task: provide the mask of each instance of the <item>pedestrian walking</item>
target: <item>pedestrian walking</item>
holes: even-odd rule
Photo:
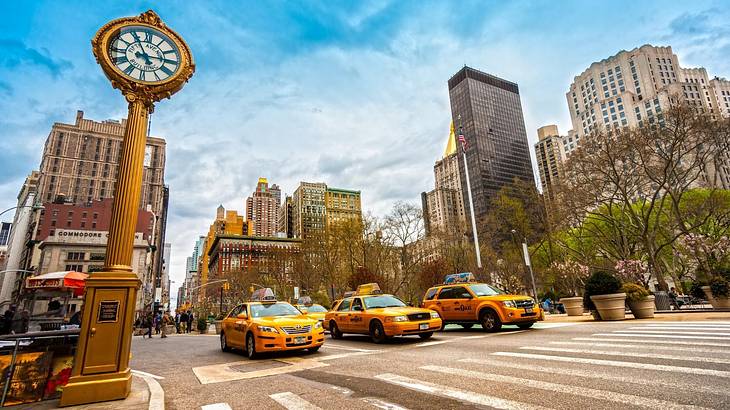
[[[160,334],[161,323],[162,319],[162,316],[158,311],[154,317],[154,320],[155,334]]]
[[[180,326],[180,315],[179,311],[176,311],[174,319],[175,323],[176,333],[179,334],[181,333]]]
[[[165,312],[162,316],[161,323],[161,338],[167,338],[167,328],[172,322],[172,320],[170,316],[169,317],[169,312]]]
[[[180,316],[180,320],[181,328],[182,333],[187,333],[188,315],[186,311],[183,311]]]
[[[148,338],[152,338],[152,334],[153,322],[154,319],[151,312],[146,317],[144,321],[145,322],[145,326],[147,330],[146,334],[142,336],[144,337],[147,334]]]
[[[187,333],[190,333],[192,329],[194,316],[193,317],[193,313],[189,310],[187,312],[188,317],[187,324]]]

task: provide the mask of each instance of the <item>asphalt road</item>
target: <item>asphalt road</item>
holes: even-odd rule
[[[367,337],[347,336],[341,340],[327,339],[323,348],[317,353],[278,354],[251,361],[239,353],[222,353],[215,335],[174,335],[166,339],[134,339],[132,368],[159,376],[167,409],[374,409],[553,408],[566,409],[668,408],[730,408],[730,321],[663,322],[631,320],[615,323],[543,323],[526,332],[507,326],[499,333],[486,334],[478,326],[468,331],[452,325],[426,342],[417,337],[396,338],[384,345],[372,344]]]

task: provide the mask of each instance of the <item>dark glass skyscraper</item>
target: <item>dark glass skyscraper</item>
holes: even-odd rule
[[[534,183],[533,172],[518,86],[513,83],[465,66],[448,81],[452,117],[457,131],[461,125],[467,142],[466,153],[466,165],[469,171],[478,231],[482,221],[488,213],[490,201],[503,186],[511,183],[517,178]],[[462,181],[465,206],[469,206],[465,178]],[[463,161],[460,157],[460,167],[463,176]]]

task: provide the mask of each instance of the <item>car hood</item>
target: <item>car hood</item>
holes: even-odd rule
[[[412,307],[386,307],[388,308],[383,308],[367,309],[367,313],[375,314],[377,315],[394,316],[407,315],[419,313],[429,313],[430,315],[431,310],[427,309]]]
[[[316,321],[316,319],[309,317],[305,315],[301,315],[297,316],[289,316],[267,317],[262,317],[253,319],[252,322],[259,325],[270,326],[278,326],[313,325]]]
[[[509,301],[516,300],[533,300],[531,297],[523,295],[505,294],[504,295],[482,296],[477,298],[480,300],[504,301],[511,300]]]

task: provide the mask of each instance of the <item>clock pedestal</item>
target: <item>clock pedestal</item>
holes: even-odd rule
[[[65,406],[127,398],[131,388],[131,375],[129,365],[136,296],[140,281],[129,265],[131,260],[141,191],[148,115],[152,107],[151,101],[144,101],[132,94],[128,94],[129,112],[123,143],[108,239],[105,266],[102,271],[93,273],[86,281],[86,291],[84,300],[81,330],[71,378],[63,390],[60,405]]]

